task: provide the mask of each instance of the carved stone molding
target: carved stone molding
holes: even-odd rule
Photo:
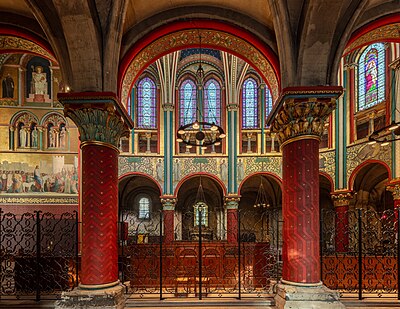
[[[352,199],[354,195],[352,191],[346,190],[338,190],[331,193],[331,198],[335,207],[349,206],[350,202]]]

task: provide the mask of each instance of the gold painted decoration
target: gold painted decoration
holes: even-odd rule
[[[398,40],[400,37],[400,23],[395,23],[387,25],[375,29],[359,37],[346,47],[344,54],[345,55],[355,49],[363,46],[368,44],[372,42]]]
[[[15,50],[33,53],[43,56],[55,62],[56,60],[48,51],[38,45],[37,44],[25,39],[19,37],[3,35],[0,35],[0,51],[3,50]]]
[[[338,190],[336,191],[331,193],[331,198],[335,207],[349,206],[351,199],[352,201],[353,196],[353,192],[348,190]]]
[[[306,135],[319,137],[324,133],[325,122],[327,118],[336,106],[336,98],[322,99],[317,98],[303,99],[297,99],[289,98],[284,102],[282,107],[277,114],[271,125],[271,132],[277,133],[278,138],[281,145],[291,139]]]
[[[64,107],[64,111],[66,116],[71,118],[78,127],[80,135],[80,142],[89,142],[96,141],[110,144],[116,147],[118,147],[121,136],[129,136],[129,132],[126,127],[120,116],[118,116],[115,112],[114,106],[110,105],[103,109],[91,107],[77,108],[70,108],[67,103]]]
[[[394,178],[396,179],[392,179],[386,187],[388,191],[392,192],[393,198],[395,200],[400,200],[400,178]]]
[[[14,99],[4,98],[6,99],[0,99],[0,106],[18,106],[18,100]]]
[[[243,39],[222,31],[203,29],[189,29],[169,34],[162,37],[153,42],[140,51],[132,61],[128,68],[126,73],[123,79],[121,96],[122,102],[126,103],[128,99],[130,89],[133,82],[141,71],[153,61],[159,58],[164,54],[171,52],[177,49],[183,49],[189,45],[198,44],[200,35],[202,44],[221,49],[231,51],[236,54],[240,55],[258,69],[263,76],[269,83],[273,98],[278,98],[279,90],[278,80],[274,71],[268,59],[257,49]]]
[[[78,204],[78,198],[77,196],[67,197],[44,197],[46,196],[38,197],[32,197],[34,196],[26,197],[10,197],[0,196],[0,205],[21,204]]]

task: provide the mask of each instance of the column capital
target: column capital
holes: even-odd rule
[[[161,196],[160,199],[163,206],[163,210],[174,210],[177,200],[178,199],[171,195],[163,195],[165,196]]]
[[[295,138],[305,138],[306,136],[318,139],[323,134],[325,121],[330,114],[336,107],[336,99],[343,93],[343,87],[326,86],[322,87],[295,87],[285,88],[267,120],[267,125],[271,125],[271,132],[276,132],[281,145]]]
[[[174,105],[173,103],[165,103],[161,105],[163,106],[162,107],[164,111],[174,111],[175,106]]]
[[[386,189],[391,192],[392,192],[393,198],[395,200],[400,200],[400,178],[394,178],[396,179],[392,179],[386,186]]]
[[[226,196],[225,197],[225,204],[227,209],[238,209],[240,198],[240,196],[235,194],[230,194]]]
[[[85,142],[99,142],[109,144],[117,148],[121,136],[129,137],[129,131],[133,126],[132,120],[124,108],[119,102],[115,94],[110,92],[84,92],[82,93],[59,93],[58,98],[60,102],[64,107],[64,115],[72,119],[77,126],[80,134],[80,140],[83,146]]]
[[[352,191],[345,189],[341,190],[337,190],[333,192],[331,192],[331,198],[335,207],[348,206],[354,195],[354,194]]]
[[[228,111],[237,111],[239,107],[239,104],[235,103],[228,103],[226,107]]]

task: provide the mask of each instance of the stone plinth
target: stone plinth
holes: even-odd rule
[[[125,304],[124,287],[121,285],[117,285],[109,288],[99,289],[90,290],[86,289],[77,288],[72,291],[68,292],[63,292],[60,300],[57,301],[55,305],[55,309],[75,309],[82,308],[89,309],[93,308],[100,309],[120,309],[124,308]]]
[[[322,309],[320,308],[329,309],[338,309],[347,308],[339,301],[339,293],[329,289],[325,285],[311,286],[299,286],[279,283],[277,286],[277,293],[275,296],[276,308],[281,309]]]

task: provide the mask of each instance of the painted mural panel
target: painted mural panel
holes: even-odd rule
[[[25,154],[0,154],[0,197],[8,196],[41,195],[73,195],[77,196],[79,187],[78,176],[78,155]]]

